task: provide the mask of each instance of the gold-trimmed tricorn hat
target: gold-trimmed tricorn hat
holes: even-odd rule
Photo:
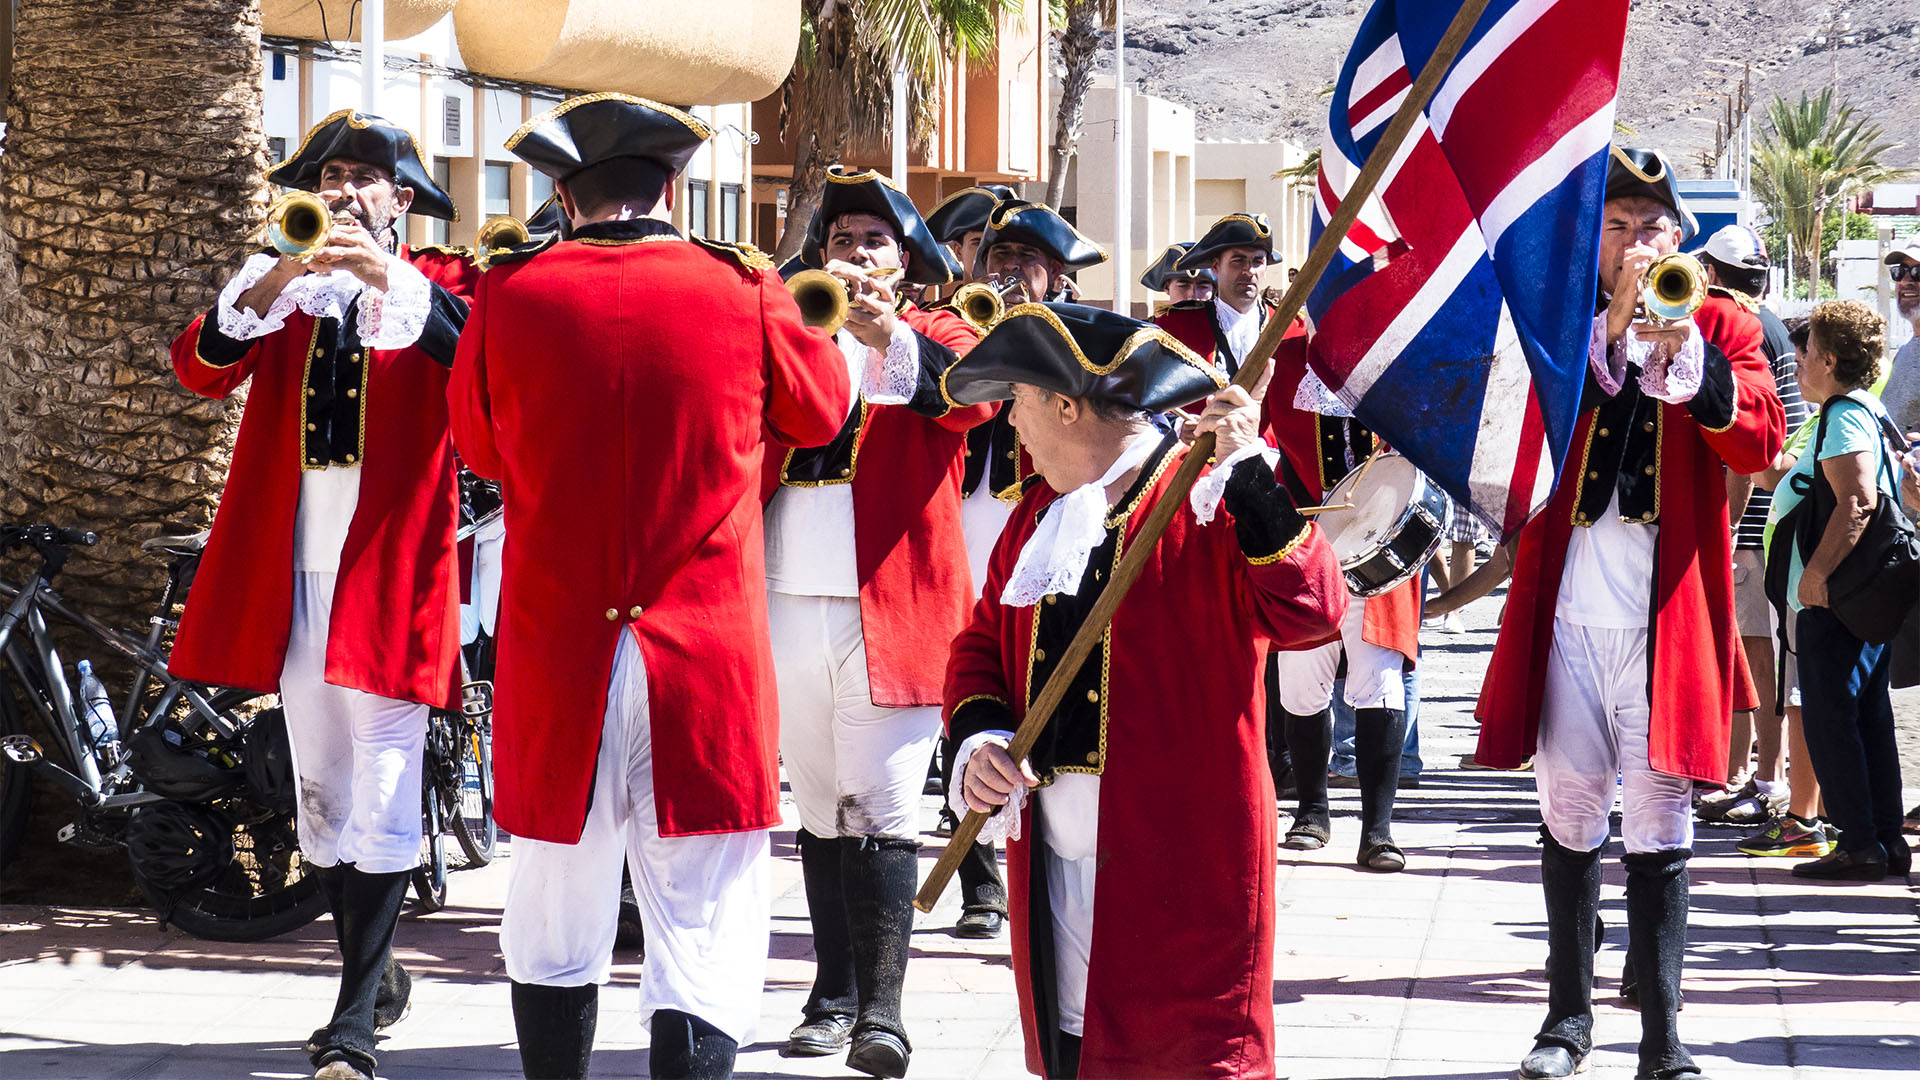
[[[706,124],[679,109],[624,93],[594,93],[571,98],[526,122],[505,140],[505,147],[540,172],[561,182],[586,167],[623,156],[653,160],[674,173],[680,172],[713,132]]]
[[[1029,303],[1010,308],[1002,320],[942,376],[946,395],[957,404],[966,405],[1009,399],[1013,383],[1024,383],[1073,397],[1108,401],[1151,412],[1163,412],[1199,401],[1227,385],[1216,368],[1159,327],[1102,308],[1066,303]]]
[[[1158,259],[1143,272],[1139,279],[1140,285],[1150,291],[1165,293],[1170,282],[1181,278],[1210,285],[1216,284],[1216,277],[1210,266],[1179,269],[1177,264],[1195,244],[1192,240],[1170,244],[1161,254]]]
[[[267,173],[267,181],[284,188],[315,191],[326,161],[344,159],[378,166],[393,175],[395,186],[409,188],[414,194],[408,213],[456,221],[459,215],[450,196],[435,181],[420,156],[416,139],[406,129],[382,117],[347,109],[332,113],[309,130],[294,154]]]
[[[962,277],[959,262],[934,234],[906,194],[895,187],[876,170],[849,173],[834,165],[828,169],[820,206],[810,223],[802,253],[809,267],[819,268],[831,223],[847,213],[868,213],[891,224],[905,256],[903,279],[918,284],[946,285]]]
[[[1216,221],[1176,264],[1177,269],[1188,270],[1210,267],[1223,252],[1235,248],[1250,248],[1264,252],[1269,262],[1279,261],[1273,247],[1271,226],[1266,214],[1235,213],[1227,215]]]
[[[985,230],[988,216],[1001,202],[1018,201],[1018,197],[1012,188],[1003,184],[984,184],[963,189],[943,198],[925,217],[928,227],[939,241],[950,243],[961,242],[967,233]]]
[[[1605,193],[1605,199],[1640,197],[1650,198],[1665,205],[1674,211],[1681,226],[1683,243],[1699,232],[1698,220],[1687,207],[1678,189],[1677,173],[1663,154],[1655,149],[1614,146],[1611,150]]]
[[[1038,248],[1060,262],[1064,271],[1071,272],[1106,261],[1109,256],[1102,248],[1080,233],[1053,209],[1045,205],[1021,201],[1002,202],[994,208],[986,220],[985,231],[976,254],[973,271],[975,278],[984,278],[991,247],[1000,242],[1022,243]]]

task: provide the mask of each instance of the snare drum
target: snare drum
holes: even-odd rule
[[[1378,596],[1413,578],[1436,552],[1450,528],[1452,506],[1444,492],[1410,462],[1398,453],[1384,452],[1367,467],[1355,469],[1329,492],[1325,504],[1336,508],[1315,516],[1336,554],[1350,593],[1361,598]]]

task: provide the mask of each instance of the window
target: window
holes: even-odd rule
[[[274,52],[271,59],[271,80],[276,81],[285,81],[287,76],[286,54]]]
[[[284,161],[287,156],[287,139],[283,137],[268,137],[267,142],[270,159],[276,163]]]
[[[531,179],[531,196],[528,212],[529,217],[536,213],[554,193],[555,186],[552,177],[533,169]]]
[[[688,236],[707,236],[709,197],[709,182],[704,180],[688,180],[687,185],[687,209],[686,214]]]
[[[450,191],[452,185],[451,176],[451,160],[445,157],[435,157],[432,161],[431,170],[434,181],[444,191]],[[435,218],[430,220],[429,231],[429,244],[446,245],[449,241],[450,222]]]
[[[720,205],[719,238],[726,241],[737,243],[740,239],[741,202],[743,193],[743,185],[722,183],[720,187]]]
[[[511,210],[511,168],[509,164],[489,161],[484,165],[484,212],[486,217],[509,214]]]

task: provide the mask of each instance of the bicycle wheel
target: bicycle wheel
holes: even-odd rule
[[[11,863],[24,839],[26,822],[31,805],[31,769],[0,757],[0,870]],[[0,737],[25,733],[24,722],[19,703],[14,696],[4,663],[0,663]]]
[[[493,815],[493,782],[490,733],[485,726],[463,721],[458,727],[457,747],[461,781],[456,811],[451,818],[452,831],[464,854],[468,868],[484,866],[491,862],[497,851],[498,827]]]
[[[444,827],[438,786],[429,781],[423,787],[424,848],[421,865],[413,869],[411,880],[418,908],[426,915],[445,909],[447,901],[447,834]]]

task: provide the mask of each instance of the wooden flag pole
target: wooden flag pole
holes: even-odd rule
[[[1251,391],[1263,376],[1284,333],[1336,253],[1347,232],[1466,42],[1490,0],[1466,0],[1411,88],[1273,315],[1267,322],[1250,355],[1243,360],[1232,384]],[[1024,761],[1077,673],[1103,635],[1114,614],[1213,452],[1214,436],[1210,431],[1197,438],[1164,495],[1158,500],[1051,675],[1023,717],[1008,750],[1015,761]],[[932,910],[988,817],[970,810],[950,837],[941,856],[915,898],[915,907],[924,912]]]

